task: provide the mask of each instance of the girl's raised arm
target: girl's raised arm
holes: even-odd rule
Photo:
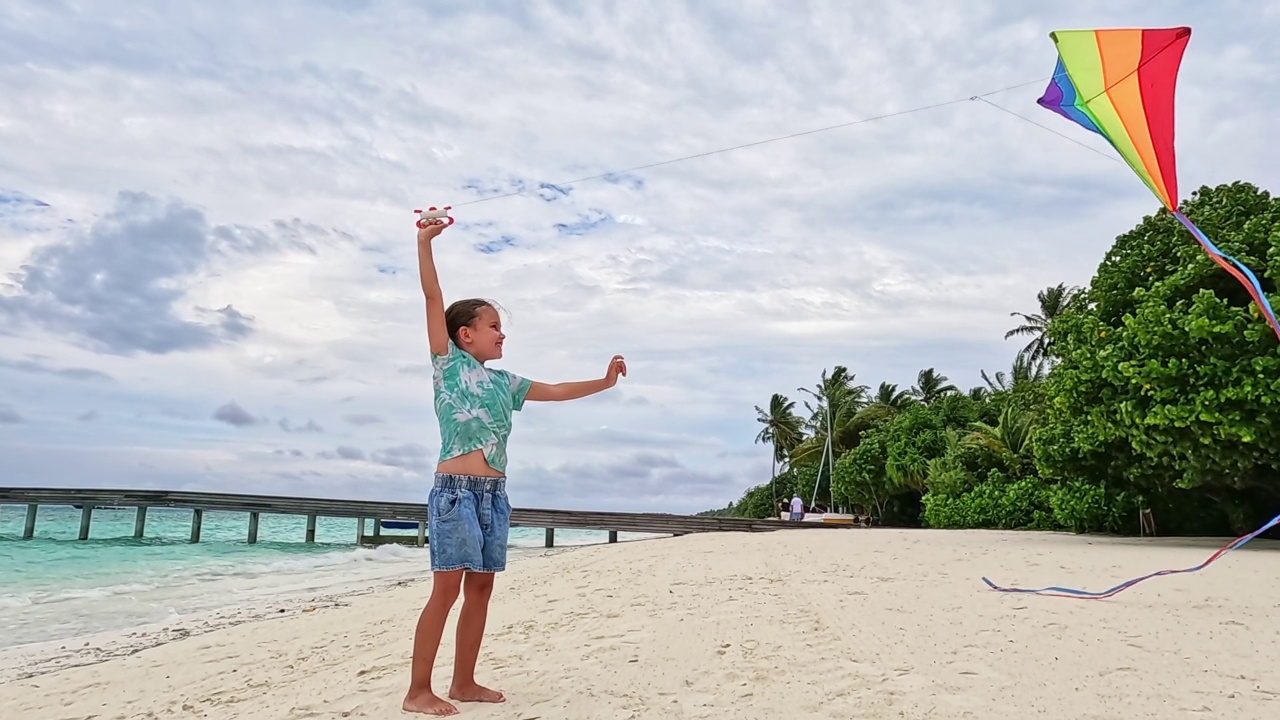
[[[433,239],[443,231],[446,226],[441,220],[426,221],[426,227],[419,228],[417,237],[420,277],[426,303],[426,315],[430,352],[437,356],[447,355],[449,338],[445,318],[445,306],[434,262],[431,243]]]

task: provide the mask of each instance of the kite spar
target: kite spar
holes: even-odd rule
[[[1234,258],[1224,253],[1177,208],[1179,202],[1174,144],[1174,98],[1178,70],[1192,31],[1188,26],[1162,29],[1113,29],[1058,31],[1050,33],[1059,55],[1053,77],[1038,104],[1105,138],[1169,211],[1188,230],[1213,261],[1243,284],[1279,340],[1280,324],[1254,272]]]

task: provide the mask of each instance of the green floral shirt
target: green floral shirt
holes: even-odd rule
[[[512,428],[512,413],[522,408],[532,381],[504,370],[486,368],[473,357],[450,341],[448,352],[445,356],[432,355],[435,408],[441,435],[440,462],[483,448],[485,459],[494,470],[505,473],[507,440]]]

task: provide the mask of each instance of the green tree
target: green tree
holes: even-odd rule
[[[810,414],[806,424],[810,434],[792,451],[791,462],[801,464],[824,464],[828,469],[835,459],[857,444],[860,432],[856,420],[859,413],[867,404],[867,386],[857,384],[855,375],[849,372],[846,366],[836,365],[829,375],[824,369],[820,383],[813,389],[798,388],[813,397],[816,404],[804,403]],[[828,433],[831,437],[831,452],[827,451]]]
[[[1033,355],[1025,349],[1018,353],[1012,365],[1011,372],[1007,374],[1003,371],[997,371],[993,379],[982,369],[979,374],[992,392],[1010,392],[1016,387],[1023,384],[1041,382],[1045,380],[1048,372],[1047,363],[1044,358],[1034,359]]]
[[[771,444],[773,449],[772,457],[771,488],[778,471],[778,467],[787,463],[791,453],[803,440],[803,420],[794,414],[795,402],[780,394],[774,393],[771,398],[768,411],[756,405],[757,421],[764,426],[756,437],[756,442]]]
[[[1090,285],[1070,308],[1048,324],[1047,335],[1060,359],[1045,384],[1047,400],[1035,443],[1041,475],[1052,479],[1085,481],[1109,488],[1128,488],[1160,501],[1192,504],[1201,516],[1215,513],[1234,531],[1250,530],[1258,519],[1280,509],[1280,357],[1276,339],[1238,282],[1213,263],[1167,210],[1162,209],[1116,240]],[[1247,183],[1201,188],[1181,209],[1225,252],[1253,269],[1270,294],[1280,273],[1280,202]]]
[[[1017,336],[1031,336],[1031,340],[1020,353],[1026,355],[1028,360],[1033,364],[1052,356],[1052,339],[1047,336],[1047,329],[1053,319],[1062,315],[1079,297],[1080,289],[1060,283],[1039,292],[1037,296],[1040,312],[1030,315],[1017,312],[1010,312],[1011,317],[1021,317],[1023,324],[1005,333],[1005,340]]]
[[[876,393],[871,399],[871,403],[896,410],[904,409],[914,403],[915,399],[909,390],[899,390],[897,384],[885,382],[881,382]]]
[[[938,373],[933,367],[919,371],[916,385],[911,388],[911,394],[921,402],[927,405],[935,402],[940,398],[948,394],[959,392],[955,385],[949,384],[947,377]]]
[[[1049,373],[1048,362],[1043,358],[1033,361],[1025,350],[1019,352],[1015,358],[1009,373],[1002,371],[996,371],[993,378],[984,370],[980,371],[980,375],[987,386],[986,398],[990,400],[992,409],[997,415],[1009,404],[1017,405],[1021,411],[1036,411],[1044,402],[1044,389],[1043,384]]]
[[[1034,472],[1033,433],[1035,415],[1011,403],[1005,405],[1000,414],[998,424],[993,426],[980,421],[974,423],[967,440],[982,445],[1005,462],[1010,473],[1016,476],[1023,476]]]

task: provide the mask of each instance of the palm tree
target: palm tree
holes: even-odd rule
[[[1025,383],[1036,383],[1041,382],[1047,377],[1047,359],[1043,357],[1032,359],[1032,354],[1025,349],[1017,354],[1013,363],[1010,374],[1006,375],[1005,371],[996,371],[994,380],[982,369],[980,375],[992,392],[1012,390],[1016,387]]]
[[[918,374],[917,383],[910,391],[912,395],[926,405],[931,404],[948,393],[958,392],[956,386],[948,383],[948,378],[936,372],[935,368],[922,369]]]
[[[807,424],[813,433],[795,448],[791,455],[793,461],[810,461],[815,454],[819,456],[819,481],[824,464],[829,470],[838,456],[856,444],[861,430],[854,422],[860,410],[866,406],[868,387],[856,383],[856,377],[844,366],[836,365],[829,376],[824,369],[819,385],[814,389],[798,388],[814,398],[816,406],[806,401],[805,405],[811,414]]]
[[[1067,287],[1063,282],[1039,292],[1037,296],[1040,312],[1030,315],[1011,311],[1010,316],[1023,318],[1023,324],[1005,333],[1005,340],[1018,335],[1032,336],[1032,339],[1023,350],[1032,362],[1051,357],[1051,342],[1046,336],[1047,329],[1052,320],[1061,315],[1079,298],[1081,290],[1077,287]]]
[[[756,438],[756,443],[768,443],[773,445],[771,486],[771,492],[776,502],[777,497],[773,485],[779,466],[786,463],[791,453],[803,439],[802,419],[794,414],[795,402],[780,394],[774,393],[770,400],[768,412],[758,406],[754,406],[758,414],[757,421],[764,425]]]
[[[872,404],[880,405],[897,410],[904,409],[914,403],[914,398],[909,390],[898,390],[898,385],[893,383],[881,382],[877,392],[871,399]]]
[[[1024,463],[1031,462],[1033,432],[1035,424],[1035,415],[1010,404],[1002,409],[996,427],[980,422],[974,423],[967,440],[984,445],[993,451],[1009,460],[1014,467],[1019,467]]]

